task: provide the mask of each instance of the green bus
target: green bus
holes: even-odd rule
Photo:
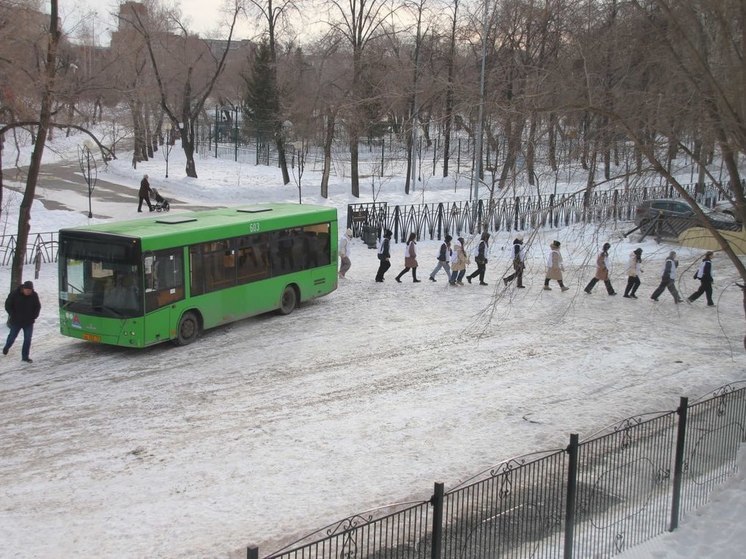
[[[262,313],[276,310],[287,315],[301,302],[330,293],[337,288],[337,209],[319,206],[278,203],[174,214],[59,230],[59,287],[60,331],[64,335],[92,342],[140,348],[170,340],[182,346],[193,342],[203,330]]]

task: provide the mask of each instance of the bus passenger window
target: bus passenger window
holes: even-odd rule
[[[184,298],[183,279],[183,268],[182,249],[178,248],[155,253],[153,256],[147,256],[144,260],[146,275],[146,311],[150,311]],[[152,262],[150,280],[147,275],[149,258]]]

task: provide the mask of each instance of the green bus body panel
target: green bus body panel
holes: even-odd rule
[[[59,232],[86,233],[120,236],[124,239],[139,239],[143,255],[148,252],[183,247],[184,259],[185,298],[148,313],[143,317],[121,319],[86,315],[60,309],[60,333],[66,336],[106,344],[142,348],[177,338],[179,321],[185,312],[196,311],[200,317],[202,329],[207,329],[278,309],[285,286],[295,286],[299,303],[331,293],[337,286],[337,260],[338,234],[336,209],[322,206],[275,203],[164,215],[140,219],[64,229]],[[296,227],[320,224],[330,222],[330,264],[190,297],[190,277],[189,246],[196,244]]]

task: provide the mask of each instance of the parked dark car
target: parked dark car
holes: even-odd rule
[[[656,233],[665,232],[666,228],[672,234],[677,234],[691,227],[701,226],[699,219],[692,208],[686,201],[679,199],[653,199],[644,201],[637,206],[635,216],[635,224],[643,228],[649,223],[662,217],[661,223],[663,224]],[[710,223],[718,229],[736,231],[742,229],[733,216],[708,209],[702,208]]]

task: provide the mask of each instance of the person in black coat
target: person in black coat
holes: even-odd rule
[[[31,341],[33,332],[33,324],[40,314],[41,306],[38,295],[34,290],[32,281],[27,281],[10,293],[5,302],[5,309],[8,314],[8,323],[10,330],[5,344],[3,348],[3,355],[7,355],[20,331],[23,330],[24,338],[22,349],[22,361],[31,363],[30,352]]]
[[[488,244],[491,235],[487,232],[483,232],[481,236],[480,242],[479,242],[475,256],[475,261],[477,265],[477,270],[466,277],[467,281],[471,284],[471,280],[479,275],[479,284],[484,286],[488,285],[484,280],[485,273],[486,271]]]
[[[713,292],[712,287],[713,282],[712,271],[712,265],[711,260],[714,253],[711,251],[707,251],[700,266],[694,276],[694,278],[700,280],[700,285],[699,289],[689,296],[686,300],[690,303],[699,298],[703,293],[706,295],[707,305],[710,306],[715,306],[712,297]]]
[[[150,197],[152,190],[149,184],[148,178],[148,174],[145,174],[140,184],[139,193],[139,199],[138,212],[142,212],[142,207],[143,201],[145,201],[151,213],[154,209],[150,201]]]
[[[375,279],[376,282],[383,282],[385,273],[391,267],[390,258],[390,241],[393,235],[391,231],[387,229],[385,231],[378,250],[379,266]]]

